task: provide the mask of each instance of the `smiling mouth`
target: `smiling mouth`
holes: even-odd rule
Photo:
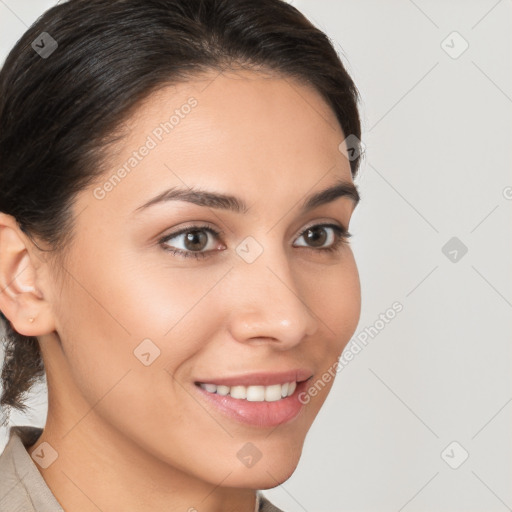
[[[280,384],[275,384],[266,386],[258,385],[252,385],[248,386],[238,385],[230,386],[196,382],[195,384],[210,393],[225,396],[229,396],[234,399],[245,400],[255,402],[271,402],[280,400],[292,396],[297,388],[297,381],[291,381]]]
[[[230,386],[205,382],[195,382],[195,387],[208,404],[214,407],[222,414],[235,421],[254,427],[267,428],[274,427],[292,422],[306,407],[305,403],[299,397],[305,393],[312,375],[308,379],[299,381],[292,380],[278,384],[262,385],[250,385],[246,386],[238,384]],[[269,376],[265,377],[258,380],[276,380],[276,375]]]

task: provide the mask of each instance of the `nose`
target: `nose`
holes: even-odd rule
[[[272,343],[278,349],[287,350],[298,344],[305,338],[314,334],[318,329],[320,320],[314,309],[314,304],[310,305],[307,296],[302,296],[300,286],[308,288],[314,285],[304,277],[299,281],[293,273],[285,256],[270,256],[266,250],[253,264],[239,261],[231,272],[230,290],[236,290],[236,293],[230,293],[229,308],[229,330],[234,339],[242,343]]]

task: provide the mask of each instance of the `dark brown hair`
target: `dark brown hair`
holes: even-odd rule
[[[336,115],[345,136],[353,135],[358,144],[361,134],[357,90],[328,37],[295,8],[282,0],[70,0],[48,10],[27,30],[8,55],[0,74],[0,210],[14,217],[20,228],[32,239],[37,238],[47,243],[56,263],[73,235],[73,219],[70,213],[75,195],[94,181],[103,171],[108,146],[121,138],[119,129],[142,100],[161,87],[189,80],[204,71],[227,69],[236,65],[251,69],[266,69],[311,85],[319,92]],[[0,406],[25,411],[24,396],[45,373],[37,338],[20,335],[0,311],[5,328],[5,357],[1,377],[3,389]],[[359,164],[359,156],[350,160],[352,175],[356,175]],[[45,56],[37,48],[53,51]]]

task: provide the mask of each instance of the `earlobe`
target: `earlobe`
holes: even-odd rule
[[[50,305],[45,298],[43,291],[38,288],[37,283],[38,269],[42,268],[29,239],[22,231],[13,217],[4,213],[0,212],[0,310],[18,333],[27,336],[38,336],[54,331],[53,317]]]

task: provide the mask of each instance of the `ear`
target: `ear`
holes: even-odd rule
[[[44,290],[40,287],[43,282],[43,272],[47,271],[44,261],[36,252],[38,250],[28,236],[22,231],[14,218],[0,211],[0,310],[19,334],[35,337],[53,332],[55,328],[54,318],[51,304],[47,300],[50,290]],[[33,321],[29,321],[31,317]]]

